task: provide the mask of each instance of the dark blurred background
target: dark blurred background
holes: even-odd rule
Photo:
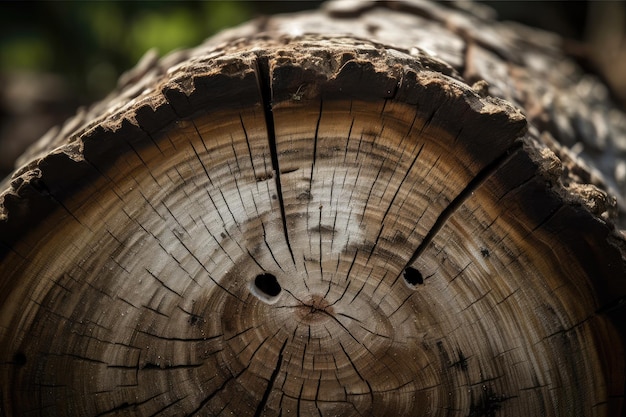
[[[13,161],[29,143],[37,139],[52,126],[61,123],[81,106],[102,98],[113,89],[120,74],[133,66],[148,49],[156,47],[161,55],[174,49],[194,46],[217,31],[261,15],[317,8],[321,1],[211,1],[207,2],[167,1],[53,1],[49,2],[0,2],[0,179],[12,170]],[[572,1],[566,2],[483,1],[496,10],[500,20],[514,20],[556,32],[570,40],[574,50],[581,52],[586,68],[596,72],[613,85],[617,99],[626,101],[626,10],[623,2]]]

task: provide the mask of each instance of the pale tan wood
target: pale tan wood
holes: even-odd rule
[[[0,368],[2,412],[8,415],[46,415],[431,416],[620,416],[624,391],[623,301],[626,294],[624,238],[612,225],[614,210],[608,194],[562,168],[577,161],[515,108],[477,81],[463,78],[453,57],[448,64],[421,50],[399,50],[356,37],[332,36],[329,28],[363,19],[354,33],[394,19],[407,24],[417,10],[444,34],[442,19],[462,27],[468,17],[433,5],[403,2],[403,12],[368,10],[335,2],[326,12],[257,22],[214,38],[198,49],[151,64],[107,106],[98,105],[73,121],[74,133],[43,138],[40,156],[16,172],[2,195],[0,303]],[[312,20],[320,34],[290,35],[289,21]],[[264,27],[272,36],[253,37],[250,27]],[[483,46],[494,40],[487,30],[475,38]],[[220,45],[237,34],[253,38]]]

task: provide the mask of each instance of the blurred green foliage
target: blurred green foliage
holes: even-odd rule
[[[233,26],[262,14],[299,10],[316,7],[320,2],[207,1],[203,2],[175,1],[53,1],[49,2],[3,2],[0,6],[0,69],[3,73],[19,71],[48,72],[63,74],[69,85],[79,96],[79,101],[88,102],[101,97],[113,88],[119,75],[134,65],[147,50],[156,47],[161,55],[175,49],[194,46],[221,29]]]

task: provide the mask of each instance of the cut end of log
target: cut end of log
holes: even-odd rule
[[[392,50],[365,40],[308,35],[204,53],[181,64],[148,89],[78,133],[71,142],[40,158],[15,178],[3,196],[0,224],[0,373],[3,408],[11,415],[212,415],[267,416],[296,415],[455,416],[616,415],[623,405],[624,380],[623,309],[626,287],[624,240],[601,216],[608,198],[594,187],[564,187],[558,157],[547,151],[518,109],[503,100],[476,91],[456,75],[437,70],[428,56]]]

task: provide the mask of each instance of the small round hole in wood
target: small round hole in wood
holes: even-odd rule
[[[413,289],[416,285],[420,285],[424,283],[423,277],[420,271],[412,267],[407,267],[404,271],[403,276],[407,284]]]
[[[255,295],[263,301],[271,303],[276,301],[281,291],[281,287],[276,278],[273,274],[268,273],[264,273],[256,276],[255,281],[254,279],[253,294]]]
[[[13,358],[13,361],[15,365],[20,367],[25,365],[27,363],[27,359],[25,354],[21,352],[16,352]]]

